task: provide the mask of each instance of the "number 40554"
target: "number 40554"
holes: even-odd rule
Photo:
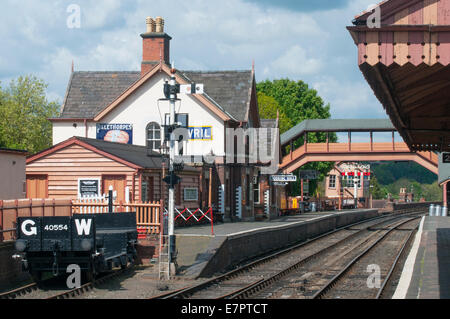
[[[60,224],[61,225],[46,225],[44,228],[44,230],[49,231],[61,231],[66,230],[67,232],[68,228],[68,225],[64,225]]]

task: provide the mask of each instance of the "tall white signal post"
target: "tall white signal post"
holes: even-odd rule
[[[174,223],[174,214],[175,210],[174,201],[174,190],[175,192],[174,184],[174,171],[175,149],[175,140],[173,135],[173,131],[175,130],[175,119],[176,114],[175,109],[175,105],[177,98],[177,93],[180,90],[177,88],[175,76],[176,71],[173,66],[171,70],[172,75],[169,83],[170,87],[170,131],[170,140],[169,163],[169,174],[170,178],[169,191],[169,201],[168,205],[169,215],[168,227],[169,239],[169,276],[176,272],[175,265],[175,260],[174,256],[175,250]]]
[[[170,185],[169,186],[168,221],[168,235],[169,239],[168,260],[168,276],[169,278],[176,273],[176,266],[174,226],[175,208],[174,197],[175,199],[175,186],[180,182],[180,178],[175,175],[175,141],[176,143],[174,131],[179,128],[183,128],[188,129],[188,127],[182,127],[181,123],[177,123],[177,117],[175,105],[178,100],[177,94],[181,92],[187,94],[203,94],[203,84],[196,84],[180,85],[176,83],[176,77],[175,79],[176,70],[174,67],[174,63],[172,63],[170,82],[164,84],[164,94],[166,98],[165,100],[169,100],[170,106],[170,120],[168,124],[165,128],[169,137],[169,175],[163,180]]]

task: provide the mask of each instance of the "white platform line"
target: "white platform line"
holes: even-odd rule
[[[414,269],[414,266],[416,259],[422,236],[423,228],[425,217],[423,217],[421,221],[419,229],[417,233],[410,253],[405,263],[400,279],[399,283],[395,292],[392,299],[406,299],[406,297],[411,281]]]

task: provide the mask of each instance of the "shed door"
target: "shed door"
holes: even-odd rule
[[[28,199],[37,199],[37,198],[41,199],[46,198],[48,197],[47,180],[48,179],[47,175],[27,175],[26,180],[27,178],[26,186],[27,184],[27,190],[26,194]]]
[[[125,201],[126,176],[103,176],[103,193],[107,194],[109,190],[109,187],[112,186],[114,191],[117,191],[117,201]]]

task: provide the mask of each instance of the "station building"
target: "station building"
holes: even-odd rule
[[[325,195],[326,199],[331,200],[336,208],[355,207],[355,183],[356,185],[356,196],[358,199],[358,207],[366,208],[370,207],[370,183],[371,169],[370,164],[363,164],[355,162],[341,162],[336,164],[325,179]]]
[[[143,42],[143,57],[140,71],[120,72],[72,72],[59,118],[50,119],[53,125],[53,147],[27,159],[27,180],[41,176],[47,197],[79,197],[79,180],[98,179],[104,193],[106,187],[113,184],[119,188],[121,198],[125,197],[122,188],[131,190],[130,198],[140,201],[167,199],[167,185],[161,183],[161,179],[167,172],[168,163],[167,158],[168,150],[164,125],[169,124],[170,116],[169,102],[165,100],[164,85],[171,78],[170,51],[171,37],[164,32],[164,20],[147,18],[147,32],[141,35]],[[260,167],[250,160],[255,150],[253,142],[245,132],[251,129],[279,127],[277,120],[260,120],[258,110],[254,66],[251,70],[237,71],[175,71],[176,84],[204,84],[204,94],[179,94],[176,105],[177,121],[187,128],[190,136],[176,143],[177,154],[185,159],[180,176],[182,181],[176,188],[177,205],[181,208],[189,203],[193,209],[212,207],[226,219],[254,220],[256,216],[269,218],[277,214],[284,191],[282,187],[271,188],[268,176],[261,173]],[[279,149],[279,136],[269,132],[266,139],[258,139],[258,143],[267,143]],[[227,129],[241,130],[242,134],[227,136]],[[233,162],[227,157],[230,146],[235,153]],[[244,143],[243,152],[239,152],[239,143]],[[278,165],[279,156],[273,159]],[[240,155],[244,160],[237,160]]]

